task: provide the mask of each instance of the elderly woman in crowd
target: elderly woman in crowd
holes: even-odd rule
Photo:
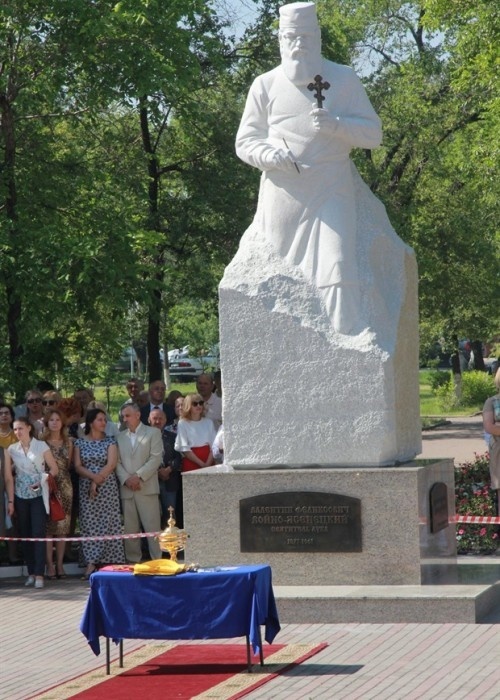
[[[80,477],[79,498],[81,536],[99,537],[107,535],[117,535],[122,533],[118,482],[116,476],[117,454],[117,444],[114,437],[106,435],[106,426],[107,420],[105,411],[97,408],[87,410],[84,431],[85,437],[75,441],[75,468]],[[125,554],[122,540],[113,540],[97,539],[93,541],[83,541],[82,547],[86,568],[83,578],[88,579],[99,565],[125,562]]]
[[[494,379],[497,392],[495,396],[488,398],[485,403],[483,409],[483,424],[485,432],[489,435],[489,451],[490,459],[489,466],[491,481],[491,488],[496,490],[497,500],[497,507],[500,508],[500,369],[498,369]]]
[[[36,437],[43,431],[43,395],[38,389],[32,389],[27,391],[25,396],[26,406],[26,415],[33,428],[33,436]]]
[[[44,422],[45,428],[42,437],[49,447],[58,467],[58,473],[56,477],[56,482],[60,496],[65,516],[64,520],[55,522],[49,519],[47,525],[47,537],[64,537],[68,536],[70,529],[73,492],[70,469],[73,453],[73,441],[69,438],[65,424],[65,418],[60,410],[54,408],[45,415]],[[62,541],[55,542],[56,562],[54,567],[54,544],[50,539],[47,543],[47,578],[52,579],[66,578],[63,563],[66,543]]]
[[[13,423],[15,416],[13,408],[8,404],[1,402],[0,405],[0,447],[5,449],[18,440],[13,429]]]
[[[27,416],[15,419],[13,428],[18,441],[8,447],[5,453],[5,482],[8,498],[7,512],[10,518],[16,512],[18,520],[19,535],[23,538],[45,538],[48,507],[48,490],[46,487],[46,466],[55,478],[58,472],[58,466],[47,444],[33,437],[33,428]],[[24,557],[28,572],[28,577],[24,585],[40,589],[44,587],[45,556],[45,542],[24,541],[23,545]]]
[[[183,454],[182,467],[183,472],[190,471],[213,465],[214,461],[211,447],[216,436],[213,420],[205,417],[205,403],[200,394],[192,393],[185,397],[182,406],[181,415],[178,425],[175,443],[175,449]]]

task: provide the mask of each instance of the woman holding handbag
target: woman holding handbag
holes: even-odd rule
[[[182,453],[182,473],[214,465],[214,460],[211,447],[216,437],[216,433],[213,421],[205,416],[205,403],[201,395],[195,393],[187,395],[184,399],[181,411],[181,417],[178,424],[177,435],[175,442],[175,450]]]
[[[52,476],[57,477],[58,466],[47,444],[32,437],[33,427],[27,417],[19,417],[14,422],[13,429],[18,441],[8,447],[5,453],[5,485],[8,497],[8,505],[7,512],[10,517],[17,512],[19,536],[23,538],[45,538],[48,507],[48,490],[46,464]],[[24,559],[28,570],[28,577],[24,586],[34,586],[38,589],[44,588],[45,554],[45,542],[24,541],[23,546]]]
[[[55,521],[49,518],[47,522],[47,537],[65,537],[69,535],[70,528],[73,494],[73,489],[70,471],[73,453],[73,442],[68,436],[64,416],[58,408],[52,408],[44,417],[45,428],[42,437],[49,447],[58,467],[58,473],[55,480],[58,493],[61,501],[65,516],[63,520]],[[63,566],[63,562],[66,544],[63,540],[55,543],[56,563],[54,567],[54,542],[47,540],[47,577],[52,580],[66,577]]]

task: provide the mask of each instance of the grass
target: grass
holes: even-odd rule
[[[482,410],[482,405],[462,406],[458,408],[444,411],[438,400],[433,394],[431,389],[430,378],[432,373],[437,370],[427,369],[420,371],[419,375],[420,395],[420,413],[423,418],[430,417],[445,417],[449,416],[454,417],[469,416]]]

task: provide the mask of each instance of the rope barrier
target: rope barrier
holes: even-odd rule
[[[460,523],[475,524],[500,524],[500,517],[496,516],[478,516],[460,515],[456,515],[454,519],[450,522]]]
[[[15,541],[42,542],[46,541],[53,542],[61,541],[66,542],[101,541],[111,540],[134,539],[146,537],[158,537],[162,532],[150,532],[144,533],[139,533],[96,536],[56,537],[34,538],[27,538],[0,536],[0,541]],[[483,524],[492,525],[496,524],[500,525],[500,516],[483,516],[455,515],[449,519],[449,524]]]
[[[55,542],[59,541],[68,542],[98,541],[109,540],[134,539],[145,537],[156,537],[162,533],[158,532],[137,533],[129,534],[95,536],[60,537],[29,538],[0,536],[0,541],[14,541],[37,542]]]

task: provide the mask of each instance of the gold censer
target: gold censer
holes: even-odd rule
[[[174,509],[171,505],[168,509],[170,514],[167,526],[157,537],[161,551],[169,552],[170,558],[173,562],[177,562],[177,553],[185,549],[186,542],[188,538],[188,534],[182,529],[176,528],[176,521],[174,515]]]

